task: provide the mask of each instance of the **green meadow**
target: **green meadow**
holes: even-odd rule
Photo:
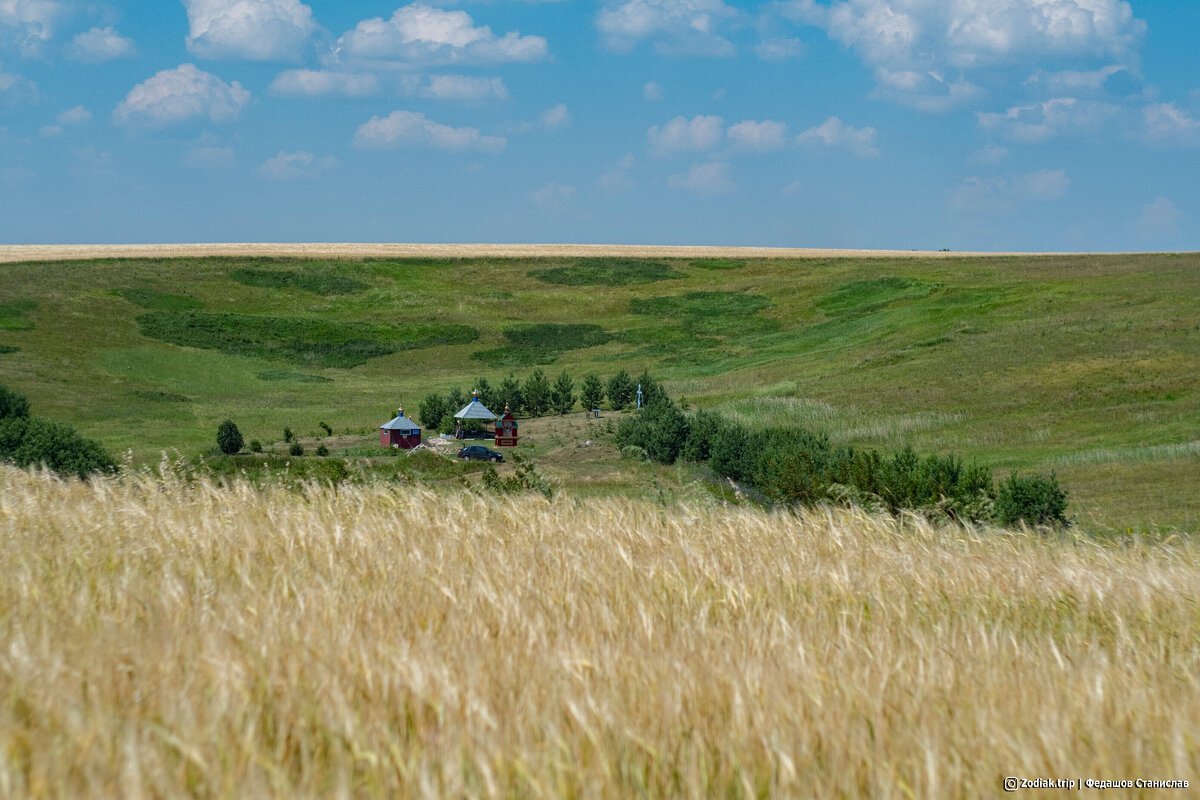
[[[1200,530],[1200,254],[1049,257],[755,260],[713,259],[426,259],[353,261],[245,258],[101,260],[0,265],[0,382],[28,396],[38,414],[68,423],[138,462],[157,462],[165,450],[191,456],[211,449],[219,421],[235,419],[247,440],[280,441],[285,425],[304,436],[319,436],[324,421],[340,436],[371,433],[401,404],[413,414],[424,394],[533,371],[610,374],[648,370],[691,407],[720,410],[751,425],[795,425],[826,433],[837,443],[957,454],[998,470],[1055,471],[1071,493],[1071,513],[1085,529],[1101,532]],[[594,495],[599,473],[603,492],[644,494],[695,480],[684,469],[620,465],[612,448],[561,461],[564,489]],[[603,433],[599,422],[579,422],[578,434]],[[546,431],[566,449],[571,433]]]

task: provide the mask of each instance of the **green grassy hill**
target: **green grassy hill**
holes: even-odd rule
[[[425,393],[533,370],[610,373],[648,369],[693,406],[720,409],[755,424],[793,423],[829,433],[837,442],[957,453],[999,468],[1056,470],[1072,493],[1072,513],[1095,529],[1200,528],[1200,255],[922,259],[739,260],[534,259],[317,261],[219,258],[84,261],[0,265],[0,382],[26,394],[40,414],[74,424],[112,449],[151,462],[167,447],[190,453],[211,448],[217,423],[232,416],[248,439],[279,440],[283,426],[314,434],[323,420],[340,433],[369,433],[401,403],[413,412]]]

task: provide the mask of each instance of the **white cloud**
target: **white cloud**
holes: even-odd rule
[[[1096,131],[1120,110],[1116,106],[1107,103],[1069,98],[1056,98],[1040,103],[1013,107],[1002,113],[981,112],[976,115],[980,126],[989,130],[995,130],[1015,141],[1026,143],[1037,143],[1064,133],[1087,133]]]
[[[450,63],[535,62],[548,57],[548,43],[541,36],[523,36],[515,30],[497,37],[488,26],[475,26],[471,16],[462,10],[448,11],[419,3],[398,8],[390,19],[373,18],[362,21],[338,40],[339,52],[352,60],[393,61],[427,64]]]
[[[1008,149],[1004,147],[989,143],[975,153],[974,157],[976,161],[987,164],[997,164],[1003,161],[1008,157],[1009,153]]]
[[[804,51],[802,40],[795,38],[770,38],[761,40],[754,48],[756,55],[762,60],[774,62],[783,61],[799,57]]]
[[[1137,223],[1137,232],[1140,237],[1150,240],[1171,237],[1179,234],[1184,215],[1171,200],[1160,195],[1152,202],[1144,206]]]
[[[988,178],[968,177],[953,192],[950,202],[953,207],[968,213],[1008,213],[1027,201],[1048,202],[1064,197],[1072,182],[1063,170],[1044,170],[1012,176],[1000,176]]]
[[[859,128],[845,124],[839,117],[829,117],[821,125],[808,129],[797,135],[796,140],[798,144],[829,149],[842,149],[857,157],[867,159],[878,158],[881,153],[876,144],[876,131],[873,127]]]
[[[238,59],[264,61],[295,61],[301,58],[306,47],[318,30],[311,8],[298,0],[183,0],[189,21],[188,50],[202,58],[217,59]]]
[[[701,195],[710,196],[728,193],[736,188],[729,177],[729,164],[725,162],[704,162],[691,165],[687,173],[673,175],[668,178],[668,186]]]
[[[768,120],[759,121],[747,120],[730,126],[727,135],[734,149],[739,151],[760,152],[769,152],[784,147],[787,127],[785,123]]]
[[[140,122],[152,125],[160,125],[178,122],[204,116],[213,122],[229,122],[237,118],[240,112],[250,101],[250,93],[237,82],[227,83],[191,64],[184,64],[174,69],[161,71],[134,87],[114,111],[115,120],[122,123]]]
[[[380,80],[375,74],[312,70],[306,69],[294,69],[282,72],[275,78],[269,88],[270,93],[279,95],[302,96],[320,96],[336,94],[355,97],[375,95],[380,89]]]
[[[661,84],[655,81],[650,81],[643,85],[643,97],[648,100],[656,101],[662,99],[663,95],[663,88]]]
[[[39,131],[39,136],[46,138],[51,138],[56,137],[62,134],[63,130],[62,126],[58,125],[48,125],[40,127]]]
[[[585,210],[579,207],[577,200],[577,189],[573,186],[550,182],[530,193],[529,197],[537,208],[544,214],[548,216],[581,220],[590,218],[590,214]]]
[[[432,121],[421,113],[397,110],[385,117],[376,116],[359,127],[354,138],[354,146],[362,148],[426,147],[449,151],[475,151],[489,153],[499,153],[505,149],[507,142],[503,137],[484,135],[477,129],[468,127],[457,128]]]
[[[541,125],[549,130],[559,129],[568,126],[571,120],[570,114],[565,104],[559,103],[542,114],[540,118]]]
[[[1173,103],[1161,103],[1147,106],[1143,109],[1144,135],[1146,141],[1153,144],[1170,144],[1185,145],[1200,142],[1200,122],[1193,118]]]
[[[637,161],[633,154],[628,154],[599,176],[598,185],[607,192],[617,193],[627,191],[633,188],[634,181],[630,174]]]
[[[72,150],[73,162],[69,170],[74,174],[80,176],[107,177],[113,175],[113,157],[107,152],[92,146]]]
[[[321,173],[337,167],[339,162],[333,157],[318,158],[308,151],[281,152],[258,167],[256,173],[264,179],[277,182],[301,180],[315,178]]]
[[[28,100],[36,99],[38,92],[37,83],[16,74],[0,72],[0,103],[11,104],[18,104]]]
[[[191,169],[207,170],[226,169],[233,167],[235,160],[235,153],[233,147],[209,146],[196,146],[189,150],[183,158],[183,165]]]
[[[78,125],[86,123],[92,119],[92,113],[80,105],[66,110],[59,114],[57,118],[58,122],[65,125]]]
[[[501,100],[509,98],[508,89],[502,78],[455,75],[431,75],[425,80],[419,76],[405,75],[400,78],[403,93],[407,95],[441,100],[474,101],[492,99]]]
[[[89,63],[101,63],[134,56],[136,52],[133,40],[119,34],[112,26],[103,28],[95,27],[85,32],[81,32],[73,37],[68,53],[73,60]]]
[[[606,45],[612,49],[622,52],[628,51],[644,40],[652,40],[657,51],[664,54],[684,54],[722,56],[734,55],[734,45],[718,33],[721,23],[736,16],[736,11],[721,0],[625,0],[624,2],[612,3],[601,9],[596,18],[596,25]]]
[[[970,94],[967,73],[1006,66],[1024,70],[1042,58],[1050,61],[1099,59],[1126,64],[1133,62],[1147,25],[1134,17],[1130,4],[1124,0],[833,0],[828,4],[811,0],[790,0],[777,7],[783,15],[800,22],[824,28],[830,37],[856,52],[873,69],[884,95],[921,107],[915,100],[933,89],[957,86],[959,95]],[[905,74],[907,85],[900,85],[889,76]],[[950,105],[945,101],[927,106],[930,111]],[[933,76],[936,82],[931,84],[922,76]]]
[[[39,55],[42,46],[53,38],[56,24],[63,16],[66,10],[64,4],[55,0],[0,0],[0,46],[10,41],[14,43],[24,57],[33,57]]]
[[[1094,92],[1102,89],[1110,78],[1119,73],[1128,71],[1127,67],[1122,65],[1108,65],[1094,70],[1066,70],[1056,71],[1036,70],[1026,81],[1026,85],[1043,88],[1054,94],[1076,93],[1090,91]]]
[[[690,120],[682,116],[674,118],[663,126],[653,126],[647,130],[647,137],[652,150],[659,155],[667,155],[679,152],[701,152],[710,151],[720,145],[724,134],[724,122],[721,117],[699,115]]]

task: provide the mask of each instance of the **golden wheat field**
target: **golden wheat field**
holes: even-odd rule
[[[1002,777],[1200,780],[1200,550],[1191,541],[1099,543],[1077,538],[935,526],[915,518],[888,520],[839,509],[780,515],[734,507],[668,507],[626,500],[491,498],[384,485],[298,491],[192,483],[147,475],[82,483],[3,467],[0,476],[0,795],[7,797],[789,797],[970,798],[1000,795]],[[1146,796],[1187,796],[1189,791],[1147,792]]]

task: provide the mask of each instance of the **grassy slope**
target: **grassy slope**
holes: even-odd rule
[[[695,405],[719,407],[761,422],[802,422],[855,444],[951,451],[1003,468],[1056,469],[1072,491],[1076,515],[1100,527],[1200,526],[1198,433],[1200,345],[1200,255],[921,260],[854,259],[671,263],[679,278],[618,286],[550,285],[529,273],[572,263],[563,259],[534,260],[321,262],[297,267],[367,283],[367,291],[323,296],[296,286],[248,286],[231,279],[234,269],[296,269],[297,262],[254,259],[128,260],[0,265],[0,345],[20,348],[0,355],[0,381],[27,393],[41,414],[72,421],[116,450],[132,449],[138,459],[155,459],[164,446],[194,451],[209,447],[218,421],[233,416],[249,438],[278,439],[283,425],[314,434],[323,420],[339,431],[371,431],[399,402],[413,408],[426,391],[458,385],[467,390],[476,374],[498,379],[511,370],[474,361],[471,354],[507,346],[502,328],[521,323],[595,323],[618,335],[606,345],[562,353],[547,372],[650,368]],[[207,312],[267,314],[374,323],[464,324],[480,329],[476,342],[394,352],[352,369],[327,368],[176,346],[142,337],[136,318],[148,300],[130,289],[189,295]],[[770,307],[704,295],[664,302],[647,300],[693,292],[728,292],[765,297]],[[191,302],[159,297],[154,308],[187,308]],[[329,382],[304,382],[297,376],[320,376]]]

